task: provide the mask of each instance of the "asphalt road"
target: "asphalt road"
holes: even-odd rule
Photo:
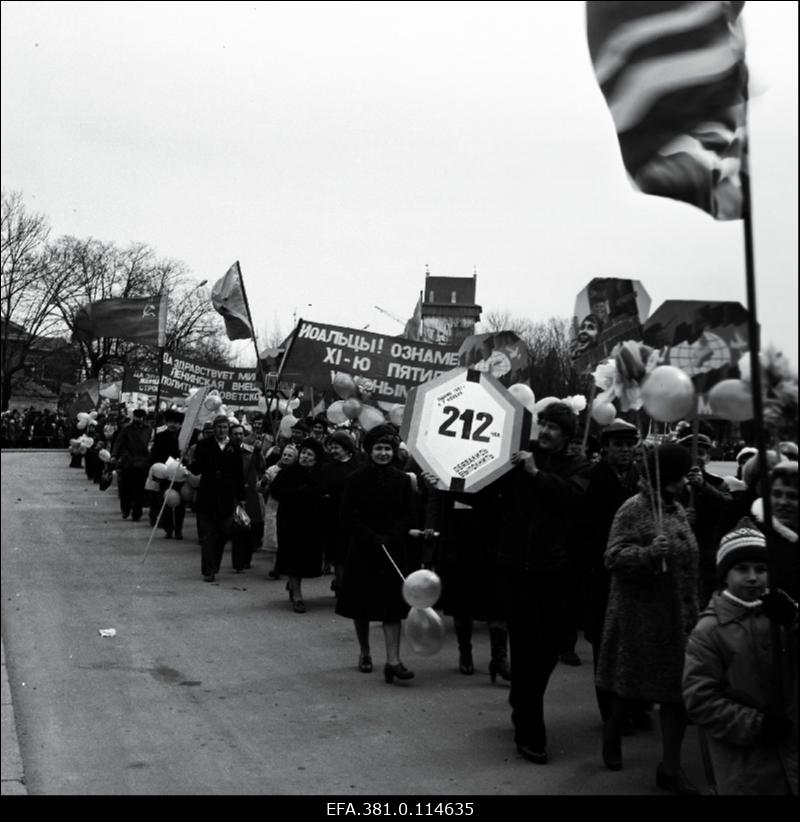
[[[271,555],[257,552],[250,572],[233,574],[228,551],[216,584],[202,582],[193,516],[187,517],[185,541],[166,541],[158,531],[146,561],[142,561],[150,527],[120,518],[115,488],[102,493],[60,452],[3,452],[2,457],[2,632],[27,788],[30,795],[260,795],[365,796],[668,795],[656,788],[653,774],[661,753],[658,730],[624,738],[624,769],[609,773],[600,760],[600,723],[594,699],[589,645],[579,642],[582,667],[557,666],[547,696],[550,764],[538,767],[519,758],[513,746],[506,686],[489,683],[487,626],[476,624],[474,677],[459,675],[455,640],[449,620],[445,648],[435,657],[418,657],[405,645],[401,656],[418,676],[409,684],[385,685],[380,669],[384,659],[381,626],[371,628],[375,674],[357,673],[357,645],[350,622],[334,615],[329,576],[303,583],[308,614],[293,614],[282,582],[268,581]],[[703,782],[696,735],[690,727],[685,748],[686,772],[699,784]],[[115,628],[114,638],[100,637],[99,629]]]

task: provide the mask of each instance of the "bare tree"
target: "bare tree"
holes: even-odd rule
[[[0,238],[2,265],[2,279],[0,285],[0,312],[2,344],[2,409],[7,410],[13,383],[29,368],[67,347],[69,342],[65,339],[59,340],[56,335],[64,336],[65,327],[56,309],[59,299],[71,289],[68,276],[47,277],[47,259],[46,244],[50,229],[46,217],[27,211],[20,192],[3,193]]]
[[[531,386],[537,397],[554,396],[563,397],[581,393],[587,394],[590,386],[586,377],[577,374],[573,371],[569,348],[571,325],[569,318],[551,317],[545,320],[534,320],[515,317],[505,310],[494,310],[486,313],[480,325],[480,333],[495,332],[504,330],[516,332],[527,345],[533,362],[531,380]]]
[[[123,248],[91,238],[83,239],[65,236],[50,246],[50,276],[56,278],[66,276],[73,285],[72,289],[59,298],[57,305],[64,323],[72,331],[76,312],[85,304],[103,299],[166,295],[168,299],[168,311],[166,347],[172,350],[209,349],[209,341],[220,337],[221,329],[207,293],[192,282],[183,263],[169,259],[159,259],[149,246],[139,242]],[[79,343],[86,376],[99,377],[103,371],[107,378],[118,378],[126,367],[145,366],[157,367],[159,352],[109,337]],[[212,347],[216,349],[224,348],[220,339]]]

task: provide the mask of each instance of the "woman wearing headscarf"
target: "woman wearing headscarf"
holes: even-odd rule
[[[406,540],[413,516],[412,486],[409,476],[394,466],[399,441],[391,425],[379,425],[369,430],[362,441],[368,463],[349,477],[344,486],[341,511],[341,522],[347,536],[348,547],[335,613],[353,620],[360,649],[358,668],[363,674],[373,671],[369,637],[370,621],[382,621],[386,649],[385,682],[413,679],[414,674],[404,666],[399,657],[401,621],[407,616],[409,609],[402,596],[402,578],[409,572]]]
[[[278,574],[288,574],[287,588],[295,613],[303,613],[307,610],[302,596],[301,579],[319,577],[322,573],[323,531],[324,526],[321,469],[324,452],[322,445],[310,436],[301,442],[296,463],[281,469],[275,477],[270,487],[270,494],[278,502],[277,519],[278,546],[275,569]]]
[[[800,597],[800,572],[798,564],[798,462],[787,461],[776,463],[769,474],[769,492],[773,518],[772,527],[772,534],[769,538],[770,578],[773,585],[782,589],[796,602]],[[765,532],[764,504],[763,499],[759,497],[752,503],[750,515],[756,527]]]
[[[680,759],[687,718],[682,699],[682,676],[686,641],[698,618],[698,547],[684,508],[676,501],[686,486],[686,475],[692,466],[690,453],[680,445],[664,444],[647,454],[640,492],[622,504],[613,521],[605,554],[605,564],[610,574],[610,588],[596,675],[597,686],[613,694],[611,717],[604,723],[603,761],[611,771],[622,768],[621,733],[623,722],[635,702],[659,702],[663,752],[656,773],[656,785],[677,794],[699,794],[682,770]]]

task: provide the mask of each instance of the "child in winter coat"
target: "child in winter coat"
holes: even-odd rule
[[[715,592],[692,633],[687,644],[683,682],[684,699],[689,717],[706,733],[719,794],[797,795],[797,604],[781,590],[769,591],[766,540],[761,532],[751,527],[742,527],[744,523],[723,537],[716,557],[721,589]],[[780,696],[775,668],[770,620],[778,624],[783,672],[783,692]]]

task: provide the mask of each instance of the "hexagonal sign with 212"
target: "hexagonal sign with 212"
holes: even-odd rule
[[[411,455],[425,471],[435,474],[439,479],[439,488],[456,491],[476,492],[512,468],[509,456],[527,443],[530,431],[531,415],[497,379],[485,372],[459,367],[417,387],[409,397],[406,412],[407,425],[403,426],[403,433]]]

